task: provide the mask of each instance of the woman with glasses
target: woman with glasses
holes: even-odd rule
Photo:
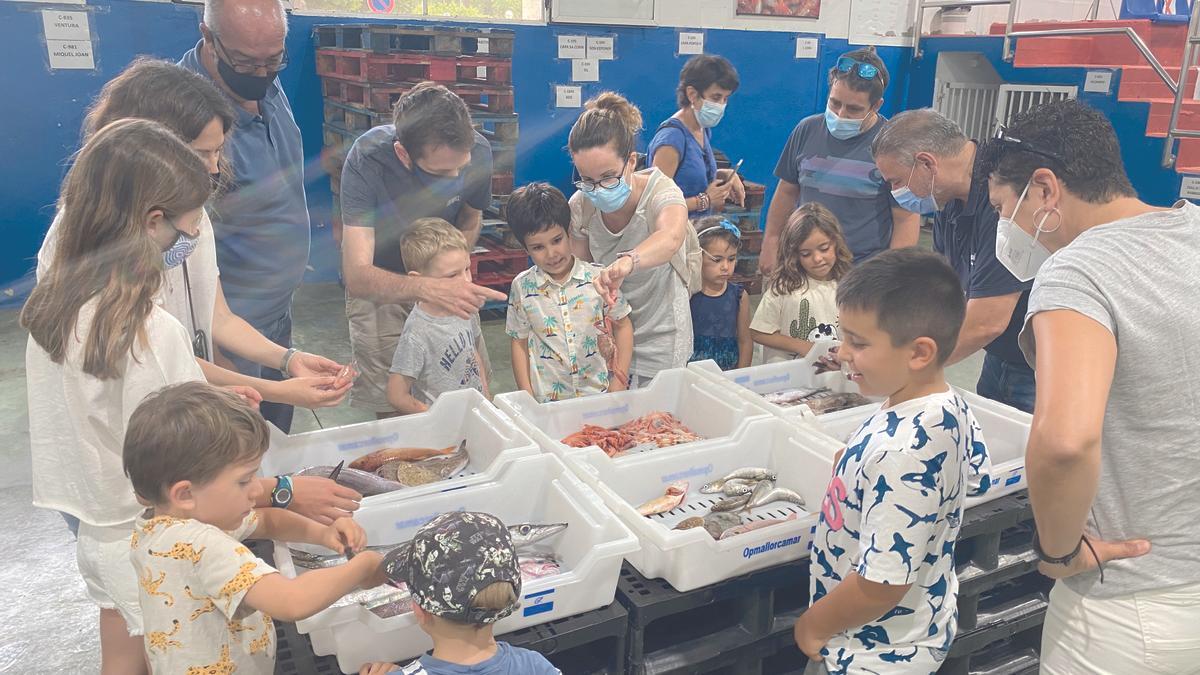
[[[1051,591],[1040,654],[1042,674],[1074,673],[1196,673],[1200,658],[1200,541],[1195,532],[1200,513],[1200,315],[1195,309],[1200,290],[1200,208],[1184,200],[1165,209],[1142,203],[1125,172],[1117,136],[1104,114],[1070,99],[1021,113],[986,149],[980,170],[989,178],[990,200],[1000,215],[996,237],[996,256],[1019,279],[1035,279],[1020,345],[1037,373],[1035,411],[1026,450],[1026,471],[1036,525],[1035,547],[1044,574],[1060,580]]]
[[[681,190],[656,167],[636,172],[635,138],[643,123],[639,110],[617,93],[606,92],[589,101],[569,134],[568,147],[578,178],[575,184],[578,190],[570,199],[572,252],[581,259],[607,265],[594,284],[611,305],[619,288],[630,306],[634,332],[634,351],[630,370],[629,389],[647,382],[662,369],[685,366],[693,348],[688,286],[690,278],[687,211]]]
[[[720,209],[728,201],[744,206],[745,191],[741,179],[733,169],[718,170],[712,143],[712,130],[721,122],[731,96],[739,86],[738,72],[729,61],[722,57],[713,55],[698,55],[689,60],[681,71],[677,94],[679,110],[660,125],[649,145],[647,154],[651,164],[673,179],[684,193],[690,218],[702,217]]]
[[[828,74],[830,88],[825,112],[806,117],[793,130],[776,166],[775,175],[779,180],[768,210],[760,267],[764,274],[770,273],[777,263],[777,248],[787,220],[797,206],[814,201],[826,206],[838,218],[856,263],[885,250],[916,245],[919,235],[919,216],[902,209],[891,196],[889,184],[880,176],[871,154],[871,144],[885,121],[880,112],[889,78],[887,69],[871,47],[843,54]]]
[[[189,331],[194,355],[208,382],[223,386],[238,386],[253,390],[250,397],[312,408],[337,405],[347,394],[349,385],[333,388],[334,377],[323,374],[325,369],[340,368],[335,362],[317,355],[293,351],[287,369],[295,377],[279,382],[249,377],[226,369],[213,362],[213,346],[265,363],[278,363],[288,354],[231,311],[224,298],[218,272],[213,230],[207,210],[201,210],[199,218],[192,222],[167,223],[175,237],[164,261],[163,280],[155,301]],[[223,153],[226,136],[233,124],[234,111],[224,96],[206,79],[170,62],[144,58],[137,60],[104,86],[85,117],[83,132],[85,141],[110,123],[127,118],[149,119],[171,130],[199,155],[218,190],[230,180],[230,170]],[[323,479],[297,478],[291,508],[314,518],[328,520],[345,514],[335,504],[353,509],[360,495]],[[48,279],[59,242],[61,223],[68,214],[59,209],[38,254],[37,279]],[[68,516],[73,532],[78,522]]]

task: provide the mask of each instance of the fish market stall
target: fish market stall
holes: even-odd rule
[[[423,413],[320,430],[288,436],[273,427],[270,448],[263,458],[261,471],[264,476],[287,474],[331,477],[364,495],[364,504],[396,491],[411,496],[436,492],[493,478],[506,463],[519,457],[540,454],[539,447],[504,414],[474,389],[444,393]]]
[[[363,505],[354,518],[366,530],[369,542],[386,552],[385,561],[394,561],[407,553],[404,545],[421,526],[440,513],[461,510],[489,512],[508,524],[521,562],[523,584],[518,611],[496,623],[496,635],[603,607],[613,602],[620,567],[624,559],[638,549],[637,539],[585,484],[551,454],[517,457],[485,482],[477,482],[458,489],[410,499],[397,492]],[[351,674],[367,661],[401,661],[415,657],[432,647],[432,643],[408,609],[408,593],[402,588],[383,586],[347,595],[330,608],[296,624],[300,632],[309,634],[316,654],[337,654],[340,669]],[[279,571],[289,577],[304,573],[306,568],[342,562],[333,552],[316,547],[277,542],[274,557]]]

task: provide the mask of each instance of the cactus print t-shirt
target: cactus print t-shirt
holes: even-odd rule
[[[839,460],[835,464],[814,535],[812,555],[811,596],[817,604],[852,573],[877,584],[912,585],[897,606],[877,620],[835,635],[822,650],[826,667],[832,675],[856,675],[868,673],[934,673],[946,657],[956,632],[958,583],[954,566],[954,551],[962,520],[965,497],[984,493],[990,486],[990,462],[984,439],[968,406],[952,388],[945,392],[880,409],[851,436]]]
[[[814,341],[824,338],[840,338],[836,300],[837,281],[818,281],[810,279],[805,288],[786,295],[778,295],[768,286],[765,290],[750,325],[750,329],[768,334],[779,333],[801,340]],[[763,347],[764,363],[770,363],[795,359],[798,354],[767,347]]]

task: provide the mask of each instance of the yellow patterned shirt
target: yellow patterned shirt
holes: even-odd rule
[[[236,531],[228,532],[193,519],[179,519],[167,516],[155,517],[149,510],[137,519],[131,542],[131,560],[139,581],[139,599],[144,621],[146,651],[152,672],[188,675],[274,673],[275,656],[275,630],[270,617],[241,603],[246,593],[262,576],[277,572],[240,543],[254,532],[258,523],[257,512],[251,512]]]

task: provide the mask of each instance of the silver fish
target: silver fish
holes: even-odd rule
[[[293,548],[289,548],[294,566],[306,569],[318,569],[338,566],[347,562],[347,557],[343,554],[338,553],[320,554]],[[373,551],[386,556],[389,552],[398,547],[403,546],[408,542],[400,544],[367,546],[365,550]]]
[[[757,483],[751,482],[737,482],[731,481],[725,485],[722,491],[723,494],[730,497],[743,495],[751,493]]]
[[[749,502],[751,498],[751,494],[747,494],[739,496],[728,497],[717,502],[710,509],[712,513],[735,511],[743,509]]]
[[[518,551],[550,537],[568,528],[568,523],[537,524],[533,523],[522,523],[507,527],[514,547]],[[394,578],[409,566],[409,555],[411,551],[411,540],[396,546],[384,555],[383,567],[385,572],[390,578]]]
[[[754,508],[778,501],[784,501],[794,503],[800,506],[805,506],[805,501],[803,497],[794,491],[789,489],[772,487],[761,491],[757,488],[752,495],[747,508]]]
[[[769,469],[756,467],[745,467],[736,470],[726,475],[722,480],[727,481],[737,479],[756,481],[761,481],[766,480],[773,481],[777,479],[777,473]]]
[[[721,534],[725,531],[741,524],[741,518],[733,513],[718,512],[714,512],[704,516],[704,529],[715,539],[719,538]]]
[[[402,489],[404,485],[395,481],[388,480],[376,474],[347,467],[343,467],[337,476],[336,483],[354,490],[365,496],[372,496]],[[293,475],[298,476],[309,476],[328,477],[334,468],[333,466],[320,465],[302,469]]]

